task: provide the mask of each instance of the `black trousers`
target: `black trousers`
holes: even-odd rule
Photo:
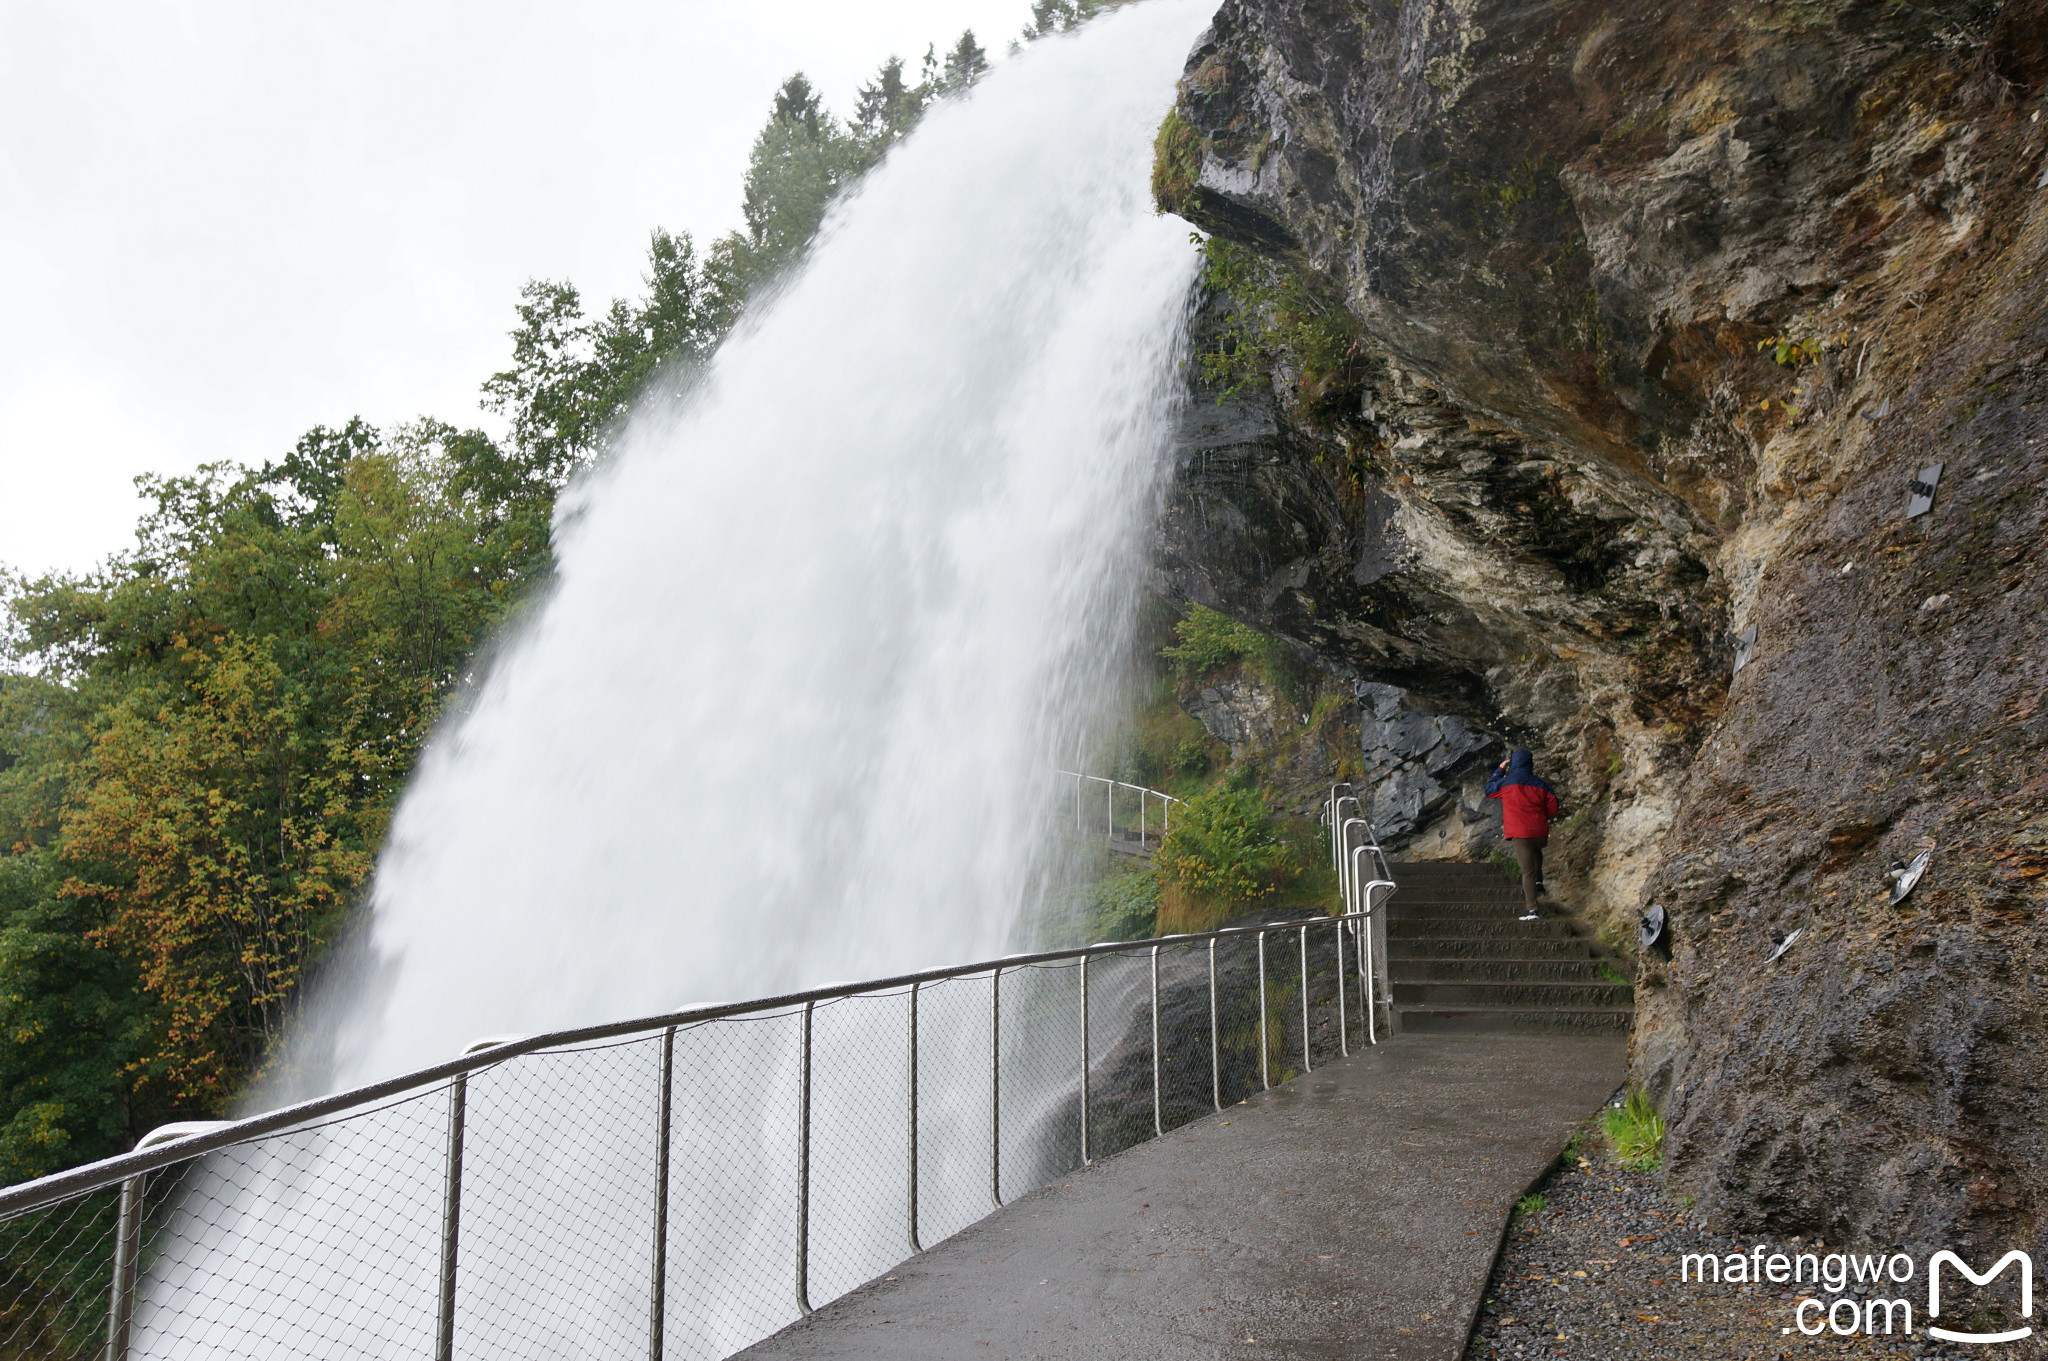
[[[1537,890],[1542,881],[1543,869],[1543,854],[1547,841],[1547,836],[1534,838],[1511,838],[1506,842],[1520,867],[1526,911],[1533,913],[1537,910]]]

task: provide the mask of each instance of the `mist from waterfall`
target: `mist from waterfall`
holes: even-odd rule
[[[558,513],[558,582],[491,667],[462,715],[437,736],[400,808],[375,880],[367,964],[351,994],[315,1011],[334,1058],[324,1086],[343,1087],[447,1058],[479,1034],[537,1031],[992,955],[1017,946],[1061,791],[1048,774],[1101,719],[1110,668],[1123,646],[1175,406],[1185,300],[1197,259],[1184,224],[1155,214],[1147,193],[1152,137],[1208,7],[1188,0],[1147,0],[1004,62],[967,96],[945,101],[835,210],[804,266],[723,348],[689,398],[637,413],[615,457],[567,490]]]

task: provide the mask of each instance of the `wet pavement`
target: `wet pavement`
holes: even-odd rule
[[[1594,1114],[1625,1078],[1625,1040],[1620,1036],[1404,1035],[1107,1159],[1028,1195],[742,1354],[751,1361],[824,1358],[1115,1358],[1125,1361],[1268,1357],[1450,1361],[1461,1356],[1515,1200],[1548,1170],[1576,1126]]]

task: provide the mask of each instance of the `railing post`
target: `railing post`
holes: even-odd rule
[[[922,1253],[918,1224],[919,1216],[918,1202],[919,1180],[918,1157],[919,1075],[918,1032],[920,983],[913,983],[909,996],[909,1031],[908,1042],[909,1060],[908,1083],[909,1107],[908,1170],[908,1214],[910,1243],[913,1253]]]
[[[1113,841],[1114,837],[1114,790],[1117,783],[1112,779],[1105,781],[1106,793],[1106,839]]]
[[[1159,978],[1159,945],[1155,944],[1151,948],[1150,967],[1152,1078],[1155,1137],[1163,1133],[1161,1105],[1161,1074]]]
[[[1344,937],[1351,925],[1348,916],[1336,922],[1335,945],[1335,971],[1337,994],[1337,1012],[1339,1024],[1340,1056],[1348,1058],[1348,1026],[1347,1003],[1344,973]]]
[[[999,983],[1002,970],[998,965],[992,970],[990,1008],[991,1053],[990,1065],[991,1079],[991,1183],[992,1199],[996,1208],[1002,1207],[1000,1184],[1000,998]]]
[[[1221,1111],[1220,1088],[1220,1035],[1216,960],[1217,938],[1212,935],[1208,943],[1208,974],[1211,1030],[1212,1082],[1212,1103],[1216,1111]]]
[[[808,1284],[810,1209],[810,1141],[812,1080],[812,1042],[814,1001],[805,1003],[802,1014],[801,1049],[801,1074],[799,1120],[798,1205],[796,1282],[798,1307],[805,1316],[812,1312],[808,1299]]]
[[[459,1224],[466,1109],[466,1074],[457,1074],[450,1086],[437,1328],[436,1361],[452,1361],[459,1244]]]
[[[1088,977],[1088,967],[1091,956],[1083,954],[1080,961],[1081,1061],[1080,1105],[1080,1141],[1082,1166],[1091,1163],[1089,1136],[1090,1072],[1090,1035]]]
[[[658,1116],[655,1204],[650,1305],[649,1361],[663,1361],[665,1334],[666,1249],[669,1205],[669,1179],[671,1146],[673,1058],[676,1027],[665,1028],[662,1040]]]
[[[108,1334],[104,1353],[105,1361],[127,1361],[129,1352],[144,1194],[144,1177],[128,1178],[121,1183],[109,1310]]]
[[[1375,1008],[1383,1004],[1389,1007],[1389,1025],[1391,1031],[1393,1018],[1391,1011],[1391,983],[1387,973],[1387,957],[1385,949],[1388,919],[1383,917],[1376,920],[1368,918],[1368,963],[1373,982]],[[1388,884],[1389,892],[1393,891],[1393,886]],[[1374,936],[1377,931],[1377,944]]]
[[[1310,1014],[1310,994],[1307,944],[1309,928],[1304,924],[1300,929],[1300,966],[1301,1010],[1304,1033],[1304,1073],[1312,1072]]]
[[[1361,948],[1359,952],[1359,967],[1360,987],[1367,1020],[1369,1045],[1376,1045],[1376,1006],[1374,994],[1372,934],[1373,924],[1371,913],[1371,893],[1369,885],[1362,894],[1365,914],[1360,920]]]
[[[1268,1017],[1265,940],[1267,934],[1262,927],[1257,934],[1260,1064],[1262,1090],[1270,1090]]]

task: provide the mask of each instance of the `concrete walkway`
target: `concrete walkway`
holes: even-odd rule
[[[1625,1040],[1619,1036],[1405,1035],[1107,1159],[1021,1199],[741,1355],[754,1361],[802,1358],[944,1359],[1100,1358],[1104,1361],[1195,1361],[1199,1358],[1391,1358],[1448,1361],[1460,1356],[1514,1202],[1551,1163],[1576,1124],[1594,1113],[1625,1078]]]

